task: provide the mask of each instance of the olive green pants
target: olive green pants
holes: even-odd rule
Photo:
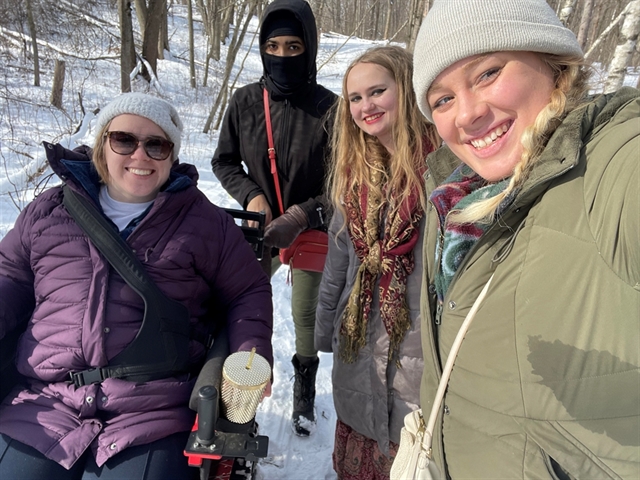
[[[295,332],[296,342],[295,348],[298,355],[306,357],[312,357],[317,355],[317,351],[314,347],[314,333],[316,309],[318,300],[318,293],[322,275],[320,272],[310,272],[292,268],[291,273],[292,292],[291,293],[291,309]],[[278,256],[271,258],[270,266],[267,259],[260,262],[265,270],[270,267],[269,273],[271,277],[280,268],[281,264]]]

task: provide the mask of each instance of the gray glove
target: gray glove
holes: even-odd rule
[[[307,229],[309,224],[307,215],[303,209],[297,205],[293,205],[287,209],[285,213],[271,222],[265,229],[264,236],[264,245],[279,248],[285,248],[289,247],[303,230]]]

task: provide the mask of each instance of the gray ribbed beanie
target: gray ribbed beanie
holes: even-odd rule
[[[105,125],[117,116],[124,114],[131,114],[140,116],[148,119],[157,124],[174,144],[173,155],[173,159],[178,158],[181,144],[181,134],[183,129],[183,125],[175,108],[169,103],[163,99],[146,94],[134,92],[132,93],[125,93],[117,97],[101,110],[97,120],[96,131],[100,132]]]
[[[552,9],[545,0],[446,0],[436,0],[421,25],[414,49],[414,64],[413,83],[420,111],[432,122],[431,112],[426,100],[426,93],[437,76],[449,66],[462,59],[479,54],[502,51],[527,51],[563,55],[583,56],[583,53],[572,31],[562,25]]]

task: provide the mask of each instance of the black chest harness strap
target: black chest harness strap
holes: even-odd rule
[[[143,298],[145,307],[142,325],[134,340],[121,352],[109,361],[109,365],[74,373],[70,372],[71,378],[76,387],[100,382],[108,378],[118,378],[138,382],[144,382],[177,375],[189,371],[190,314],[183,304],[169,298],[158,288],[132,250],[107,221],[88,200],[65,185],[63,189],[64,198],[63,203],[71,215],[97,248],[132,289]]]

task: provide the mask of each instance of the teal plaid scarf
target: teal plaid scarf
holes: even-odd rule
[[[470,250],[492,224],[487,223],[457,224],[447,221],[447,214],[453,210],[461,210],[478,201],[492,197],[502,192],[507,186],[509,179],[495,183],[489,184],[469,167],[463,164],[450,175],[445,182],[432,192],[430,199],[438,213],[442,237],[436,253],[436,260],[439,264],[435,279],[435,285],[439,303],[443,302],[445,295],[456,272]],[[511,204],[515,196],[515,192],[502,202],[496,212],[496,218]]]

